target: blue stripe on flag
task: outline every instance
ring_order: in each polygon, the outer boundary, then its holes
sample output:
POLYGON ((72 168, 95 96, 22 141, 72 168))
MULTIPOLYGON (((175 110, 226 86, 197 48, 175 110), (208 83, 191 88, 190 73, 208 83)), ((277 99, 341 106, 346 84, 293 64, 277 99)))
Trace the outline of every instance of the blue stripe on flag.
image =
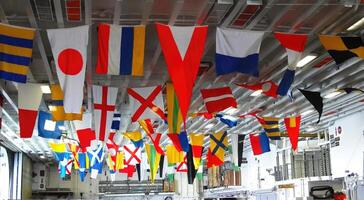
POLYGON ((121 42, 120 57, 120 75, 130 75, 132 72, 132 64, 133 50, 134 34, 133 27, 123 27, 122 30, 121 42))
POLYGON ((280 82, 279 85, 277 92, 277 94, 281 96, 285 96, 288 92, 291 86, 294 81, 295 74, 295 70, 291 70, 287 69, 284 74, 283 77, 280 82))
POLYGON ((263 125, 278 125, 278 121, 269 121, 265 120, 265 124, 263 125))
POLYGON ((215 57, 216 65, 216 71, 217 75, 222 75, 234 72, 238 72, 252 75, 253 76, 258 77, 259 75, 258 65, 259 61, 259 54, 253 54, 246 57, 241 58, 235 57, 219 54, 216 53, 215 57))
POLYGON ((53 100, 52 103, 53 106, 63 106, 64 102, 63 104, 63 100, 53 100))
POLYGON ((265 128, 266 132, 270 133, 279 132, 280 132, 279 128, 265 128))
POLYGON ((3 71, 0 70, 0 78, 3 79, 16 82, 22 83, 26 83, 27 77, 28 76, 24 75, 12 73, 7 72, 3 71))
POLYGON ((14 64, 26 66, 29 66, 31 59, 27 57, 19 56, 3 53, 0 52, 0 61, 2 61, 14 64))
POLYGON ((9 45, 21 47, 28 48, 32 48, 33 46, 33 40, 24 39, 20 38, 12 37, 0 34, 0 43, 9 45))
POLYGON ((268 136, 263 132, 259 134, 259 140, 261 148, 261 149, 263 153, 268 152, 270 151, 269 140, 268 136))

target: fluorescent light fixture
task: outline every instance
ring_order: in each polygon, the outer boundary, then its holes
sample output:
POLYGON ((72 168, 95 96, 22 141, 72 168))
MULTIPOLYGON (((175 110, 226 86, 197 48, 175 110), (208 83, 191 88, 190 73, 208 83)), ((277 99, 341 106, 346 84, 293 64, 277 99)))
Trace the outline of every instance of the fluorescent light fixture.
POLYGON ((296 65, 298 67, 302 67, 304 66, 313 60, 318 56, 314 55, 307 55, 307 56, 300 60, 296 65))
POLYGON ((251 96, 257 96, 261 95, 262 91, 263 90, 257 90, 250 95, 251 96))
POLYGON ((315 130, 315 127, 314 126, 310 126, 306 128, 307 133, 308 132, 311 132, 315 130))
POLYGON ((346 30, 350 31, 355 30, 359 28, 364 25, 364 17, 362 18, 352 25, 346 30))
POLYGON ((327 99, 329 98, 332 98, 342 93, 338 91, 335 91, 330 93, 323 97, 327 99))
POLYGON ((50 94, 51 92, 50 87, 47 85, 41 85, 41 87, 42 93, 46 94, 50 94))
POLYGON ((59 130, 64 131, 66 130, 66 127, 64 126, 58 126, 59 130))
POLYGON ((302 113, 300 114, 303 116, 307 115, 313 112, 313 110, 307 110, 302 113))
POLYGON ((45 156, 43 155, 38 156, 41 158, 39 159, 45 159, 45 156))
POLYGON ((236 114, 238 111, 238 109, 233 107, 228 107, 230 108, 225 109, 224 113, 230 115, 236 114))
POLYGON ((213 127, 215 124, 213 123, 211 123, 207 125, 206 124, 205 129, 209 129, 213 127))

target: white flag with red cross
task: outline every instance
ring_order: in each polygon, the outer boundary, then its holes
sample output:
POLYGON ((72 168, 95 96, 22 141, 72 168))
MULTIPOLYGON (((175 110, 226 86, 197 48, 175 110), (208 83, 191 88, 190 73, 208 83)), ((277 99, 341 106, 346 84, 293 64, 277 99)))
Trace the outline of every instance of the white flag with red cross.
POLYGON ((141 162, 141 148, 137 148, 132 144, 128 144, 130 145, 125 145, 123 146, 125 159, 125 164, 129 165, 133 165, 140 164, 141 162))
POLYGON ((56 29, 48 29, 47 32, 52 51, 58 77, 62 89, 64 94, 64 109, 66 113, 80 113, 83 101, 83 89, 85 76, 87 57, 88 33, 89 25, 70 28, 56 29))
POLYGON ((112 123, 113 115, 114 114, 116 98, 117 98, 118 88, 111 87, 105 86, 101 86, 93 85, 94 110, 94 119, 95 125, 96 139, 103 141, 107 140, 108 138, 112 123))
POLYGON ((128 88, 128 92, 130 100, 130 104, 132 113, 132 122, 136 122, 140 120, 147 119, 154 120, 160 118, 166 121, 167 120, 165 116, 164 110, 164 106, 162 92, 162 85, 152 87, 132 88, 128 88))

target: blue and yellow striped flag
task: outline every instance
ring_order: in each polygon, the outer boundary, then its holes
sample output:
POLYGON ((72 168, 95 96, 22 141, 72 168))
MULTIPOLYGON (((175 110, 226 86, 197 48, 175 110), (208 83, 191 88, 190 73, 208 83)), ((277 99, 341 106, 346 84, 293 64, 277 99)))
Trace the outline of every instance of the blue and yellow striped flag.
POLYGON ((265 131, 266 132, 269 139, 274 140, 280 140, 281 138, 280 139, 281 134, 279 128, 279 118, 271 117, 257 117, 258 120, 265 131))
POLYGON ((31 62, 33 44, 33 40, 35 36, 35 29, 21 27, 4 24, 0 23, 0 78, 3 79, 22 83, 26 83, 28 71, 29 66, 31 62))
POLYGON ((50 108, 50 110, 52 114, 52 120, 55 121, 62 121, 69 120, 67 121, 76 120, 82 120, 82 108, 79 114, 77 113, 65 113, 64 107, 63 102, 64 104, 64 95, 62 90, 59 84, 54 84, 52 85, 51 86, 51 96, 52 104, 50 108))

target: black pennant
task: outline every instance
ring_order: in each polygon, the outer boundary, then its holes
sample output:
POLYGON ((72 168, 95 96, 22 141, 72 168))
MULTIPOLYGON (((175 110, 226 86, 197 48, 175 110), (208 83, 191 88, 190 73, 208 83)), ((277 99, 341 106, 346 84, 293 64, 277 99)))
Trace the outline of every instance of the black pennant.
POLYGON ((319 117, 317 123, 321 122, 320 121, 323 110, 323 99, 320 94, 320 92, 307 91, 307 90, 298 89, 305 97, 308 101, 312 104, 319 114, 319 117))

